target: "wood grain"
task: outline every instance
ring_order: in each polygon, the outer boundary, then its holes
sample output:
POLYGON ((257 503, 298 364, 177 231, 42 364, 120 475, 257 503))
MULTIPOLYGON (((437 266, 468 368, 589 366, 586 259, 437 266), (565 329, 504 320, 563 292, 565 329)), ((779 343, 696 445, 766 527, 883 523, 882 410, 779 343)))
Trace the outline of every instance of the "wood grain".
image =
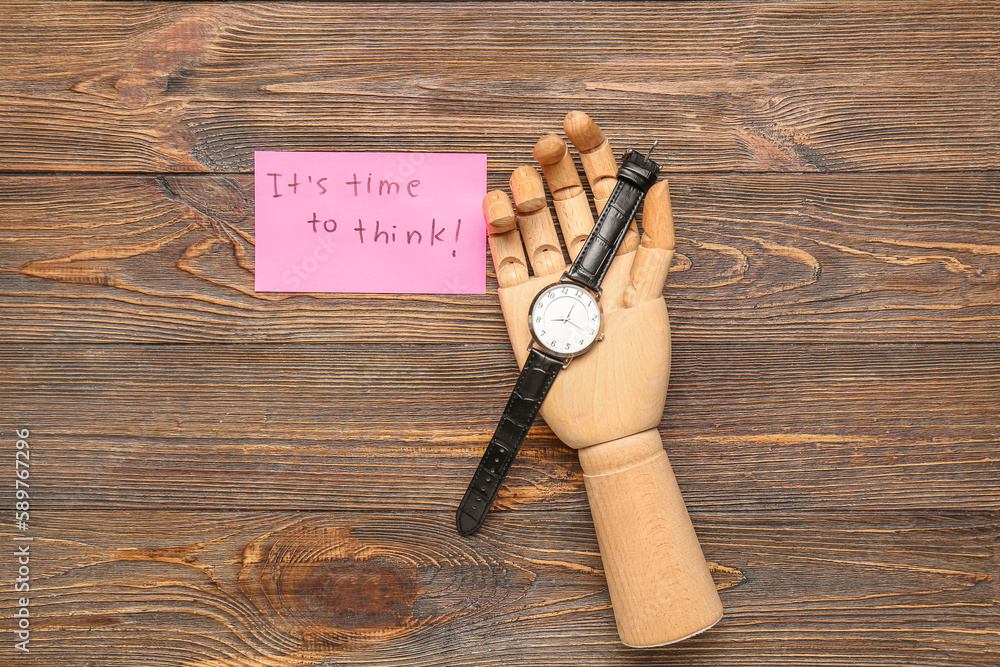
MULTIPOLYGON (((144 665, 283 665, 403 663, 410 665, 551 665, 567 658, 584 665, 758 665, 766 661, 790 665, 994 665, 997 657, 997 553, 1000 546, 996 513, 845 513, 836 518, 812 514, 722 513, 695 522, 728 614, 710 632, 667 650, 632 650, 618 644, 591 522, 555 512, 497 518, 499 529, 483 537, 464 540, 430 514, 392 511, 332 513, 185 512, 162 510, 137 512, 42 511, 34 521, 32 546, 33 664, 75 664, 79 655, 100 666, 132 665, 141 645, 144 665)), ((0 651, 10 656, 10 633, 2 634, 0 651)), ((9 580, 9 559, 1 560, 4 579, 9 580)), ((12 612, 9 598, 3 601, 5 617, 12 612)))
MULTIPOLYGON (((460 352, 439 346, 118 346, 49 345, 41 349, 0 346, 0 393, 6 397, 3 432, 29 427, 42 461, 32 477, 46 490, 39 502, 54 507, 155 507, 343 509, 378 509, 391 497, 394 506, 452 512, 492 432, 517 373, 510 350, 465 346, 460 352)), ((827 346, 758 345, 753 347, 677 346, 661 432, 679 483, 693 513, 708 509, 817 509, 995 508, 1000 502, 1000 461, 996 455, 1000 430, 1000 354, 995 346, 967 345, 827 346)), ((586 512, 583 482, 576 457, 541 422, 533 428, 498 501, 498 507, 529 511, 554 508, 586 512)))
MULTIPOLYGON (((996 341, 1000 314, 1000 177, 992 174, 895 174, 873 178, 862 175, 670 175, 678 251, 666 289, 675 342, 840 341, 996 341)), ((507 340, 495 296, 257 294, 253 290, 252 180, 246 176, 0 175, 0 297, 8 316, 0 320, 0 334, 8 342, 374 342, 397 341, 455 343, 507 340)), ((489 275, 489 290, 496 290, 495 276, 489 275)))
MULTIPOLYGON (((1000 570, 1000 337, 1000 126, 997 118, 1000 6, 989 2, 797 0, 753 2, 433 3, 0 1, 0 458, 10 454, 14 429, 32 429, 31 518, 27 532, 0 521, 0 664, 180 667, 629 665, 991 667, 1000 662, 997 574, 1000 570), (541 134, 558 130, 570 109, 585 109, 604 127, 616 152, 657 139, 672 195, 678 250, 665 293, 671 312, 675 358, 661 433, 727 612, 719 627, 666 650, 631 650, 619 644, 578 460, 542 423, 532 429, 486 528, 471 541, 454 534, 453 511, 516 375, 491 275, 486 296, 254 294, 253 150, 488 151, 490 188, 503 188, 541 134), (14 624, 15 536, 31 535, 31 654, 15 653, 14 624)), ((0 502, 13 509, 11 476, 0 487, 0 502)))
POLYGON ((1000 10, 995 3, 840 2, 689 3, 597 3, 578 13, 559 3, 496 5, 485 13, 479 3, 422 4, 418 12, 392 3, 346 4, 333 11, 324 3, 71 3, 56 13, 47 2, 4 4, 1 19, 19 38, 0 55, 0 165, 3 169, 97 171, 252 171, 252 150, 356 150, 361 136, 367 150, 488 151, 495 166, 508 172, 540 134, 559 129, 566 109, 591 111, 618 147, 656 135, 670 150, 662 159, 672 171, 982 170, 998 165, 996 27, 1000 10))

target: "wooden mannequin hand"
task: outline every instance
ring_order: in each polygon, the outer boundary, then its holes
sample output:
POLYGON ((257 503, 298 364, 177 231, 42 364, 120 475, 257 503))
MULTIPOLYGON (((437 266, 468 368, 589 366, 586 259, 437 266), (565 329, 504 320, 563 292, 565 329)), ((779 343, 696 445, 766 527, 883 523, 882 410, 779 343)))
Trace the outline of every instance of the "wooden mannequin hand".
MULTIPOLYGON (((722 605, 658 433, 668 384, 670 351, 668 318, 662 290, 673 255, 674 237, 667 183, 661 180, 647 192, 642 217, 644 232, 641 239, 633 223, 602 284, 604 338, 558 373, 539 414, 563 442, 578 450, 619 634, 625 644, 636 647, 662 646, 704 631, 722 618, 722 605)), ((503 191, 489 192, 483 202, 501 305, 514 352, 523 368, 532 341, 527 318, 534 295, 559 279, 568 267, 549 211, 541 178, 532 167, 519 167, 510 178, 516 215, 503 191)), ((539 139, 533 153, 543 169, 571 261, 576 258, 595 223, 576 168, 562 139, 552 133, 539 139)), ((579 151, 599 212, 616 184, 617 164, 603 133, 585 113, 571 112, 564 121, 564 131, 579 151)))
MULTIPOLYGON (((634 221, 602 285, 601 304, 604 316, 604 339, 568 365, 556 379, 539 413, 559 438, 573 448, 587 447, 655 428, 661 421, 668 383, 670 351, 668 318, 662 290, 673 255, 674 235, 667 182, 661 180, 648 191, 642 215, 644 234, 640 238, 634 221)), ((508 331, 519 366, 523 366, 532 340, 528 327, 528 309, 536 293, 559 279, 568 267, 546 201, 541 175, 531 166, 522 166, 512 173, 511 186, 516 214, 505 192, 491 191, 484 200, 484 212, 490 234, 491 251, 500 287, 498 292, 508 331)), ((594 224, 593 214, 565 142, 553 133, 539 139, 533 153, 541 166, 554 202, 570 261, 575 259, 594 224)), ((572 111, 565 119, 564 130, 581 155, 599 213, 616 183, 617 163, 604 134, 585 113, 572 111)))

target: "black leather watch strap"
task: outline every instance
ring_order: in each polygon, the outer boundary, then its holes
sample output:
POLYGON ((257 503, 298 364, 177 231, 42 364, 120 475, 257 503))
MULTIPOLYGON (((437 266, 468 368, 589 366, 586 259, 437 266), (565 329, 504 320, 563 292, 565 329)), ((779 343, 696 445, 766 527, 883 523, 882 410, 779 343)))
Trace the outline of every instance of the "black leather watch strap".
POLYGON ((523 441, 559 371, 563 366, 563 361, 533 348, 529 354, 493 436, 479 464, 476 472, 458 508, 456 519, 457 531, 464 536, 470 535, 480 528, 523 441))
POLYGON ((568 279, 583 285, 597 292, 624 238, 626 232, 636 214, 645 194, 655 182, 660 166, 639 153, 629 150, 625 155, 617 176, 618 180, 592 231, 576 259, 566 275, 568 279))

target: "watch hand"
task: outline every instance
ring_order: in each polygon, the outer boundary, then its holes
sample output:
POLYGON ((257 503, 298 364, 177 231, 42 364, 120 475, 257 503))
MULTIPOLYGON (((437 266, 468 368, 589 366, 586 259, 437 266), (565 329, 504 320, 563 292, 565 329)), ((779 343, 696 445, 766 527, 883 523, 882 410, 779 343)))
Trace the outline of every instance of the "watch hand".
POLYGON ((574 322, 570 320, 566 319, 564 322, 569 324, 581 331, 585 330, 584 329, 574 322))

